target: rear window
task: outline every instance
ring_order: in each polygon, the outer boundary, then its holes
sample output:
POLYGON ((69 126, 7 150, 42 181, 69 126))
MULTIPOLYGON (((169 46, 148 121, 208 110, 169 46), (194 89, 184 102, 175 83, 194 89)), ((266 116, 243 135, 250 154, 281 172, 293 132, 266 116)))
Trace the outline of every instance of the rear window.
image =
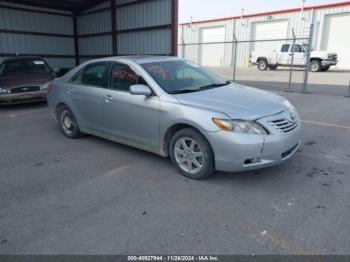
POLYGON ((25 74, 40 73, 49 73, 50 71, 49 67, 47 65, 43 60, 17 60, 15 61, 5 61, 0 67, 0 75, 4 76, 11 75, 25 74))
POLYGON ((106 62, 98 62, 100 63, 95 63, 89 64, 77 73, 71 78, 70 83, 81 85, 100 87, 106 87, 107 85, 107 81, 106 73, 108 65, 106 62))

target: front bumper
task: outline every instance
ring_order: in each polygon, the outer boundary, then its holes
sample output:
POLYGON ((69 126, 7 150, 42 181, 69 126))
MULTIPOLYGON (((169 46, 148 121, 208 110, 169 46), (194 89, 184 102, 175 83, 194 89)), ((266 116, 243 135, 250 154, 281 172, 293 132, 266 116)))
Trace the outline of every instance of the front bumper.
POLYGON ((280 132, 274 132, 267 136, 257 135, 239 134, 232 132, 226 132, 222 131, 218 132, 208 132, 207 135, 209 141, 213 149, 215 157, 215 163, 217 171, 231 172, 246 171, 281 164, 291 158, 297 151, 301 144, 301 125, 299 120, 298 126, 292 131, 287 134, 283 134, 280 132))
POLYGON ((8 94, 1 94, 0 97, 0 105, 18 104, 35 102, 46 101, 47 95, 47 91, 45 90, 40 90, 42 91, 24 93, 8 94))
POLYGON ((326 60, 322 60, 321 63, 322 67, 333 66, 337 65, 338 61, 336 60, 332 60, 324 59, 326 60))

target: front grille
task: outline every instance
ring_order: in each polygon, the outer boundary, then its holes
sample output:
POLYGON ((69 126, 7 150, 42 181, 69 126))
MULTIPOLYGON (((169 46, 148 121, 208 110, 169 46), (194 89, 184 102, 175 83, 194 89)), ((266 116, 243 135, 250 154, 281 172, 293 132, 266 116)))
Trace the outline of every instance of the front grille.
POLYGON ((269 124, 273 126, 272 127, 278 130, 283 133, 287 134, 292 131, 298 127, 298 122, 296 121, 292 121, 288 119, 284 118, 280 118, 282 119, 278 119, 270 121, 269 120, 269 124))
POLYGON ((329 60, 337 60, 338 58, 337 54, 329 54, 328 57, 329 60))
POLYGON ((14 94, 20 93, 35 92, 40 90, 40 87, 38 86, 25 86, 21 87, 18 87, 11 89, 11 93, 14 94))

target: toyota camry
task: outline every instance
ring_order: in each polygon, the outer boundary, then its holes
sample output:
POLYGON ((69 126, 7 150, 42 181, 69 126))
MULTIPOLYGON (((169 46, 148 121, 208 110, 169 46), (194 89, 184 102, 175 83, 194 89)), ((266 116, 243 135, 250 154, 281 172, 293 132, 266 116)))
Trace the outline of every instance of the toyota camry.
POLYGON ((301 121, 293 105, 281 96, 273 93, 229 82, 205 68, 184 59, 172 57, 137 56, 113 57, 89 61, 80 65, 62 77, 52 81, 48 88, 48 103, 52 116, 58 120, 59 126, 64 135, 69 138, 77 138, 84 134, 90 134, 158 154, 164 157, 169 157, 177 170, 183 175, 195 179, 205 178, 217 171, 235 172, 256 169, 280 164, 291 158, 300 146, 301 136, 301 121))

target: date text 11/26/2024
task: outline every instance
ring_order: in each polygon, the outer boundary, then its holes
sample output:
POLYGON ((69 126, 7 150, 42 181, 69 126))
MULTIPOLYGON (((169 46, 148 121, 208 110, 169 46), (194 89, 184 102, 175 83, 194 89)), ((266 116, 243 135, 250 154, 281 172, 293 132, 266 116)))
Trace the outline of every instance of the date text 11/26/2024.
POLYGON ((195 261, 220 261, 218 257, 216 256, 210 256, 202 255, 200 256, 128 256, 128 261, 174 261, 190 261, 188 262, 195 261))

